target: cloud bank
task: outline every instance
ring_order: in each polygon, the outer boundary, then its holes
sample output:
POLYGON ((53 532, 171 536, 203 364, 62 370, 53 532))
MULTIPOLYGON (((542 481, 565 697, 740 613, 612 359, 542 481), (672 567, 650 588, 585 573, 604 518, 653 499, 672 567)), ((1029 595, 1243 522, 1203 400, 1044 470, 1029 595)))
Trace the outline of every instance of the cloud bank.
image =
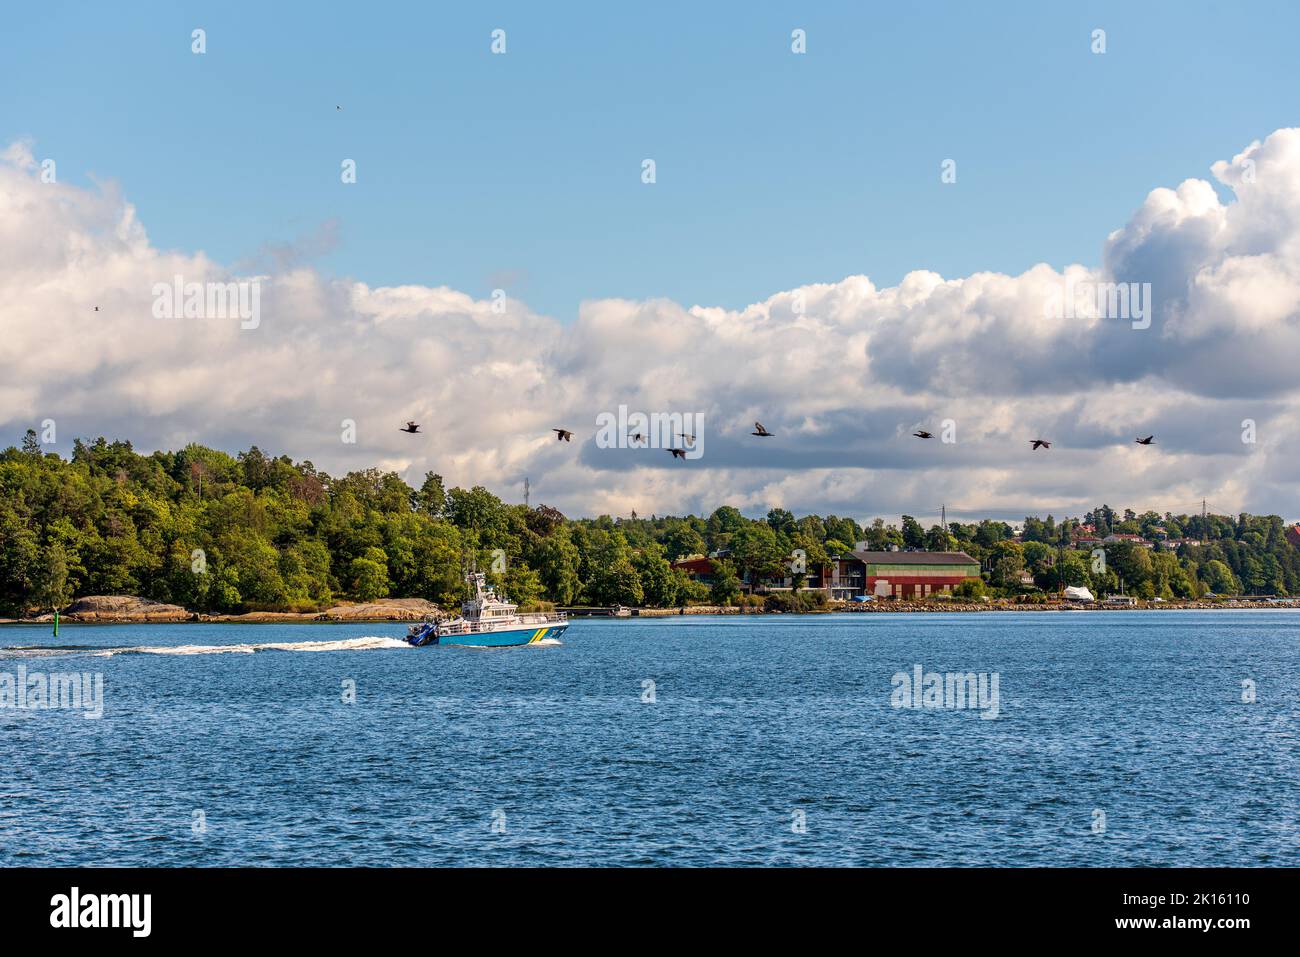
MULTIPOLYGON (((381 287, 322 275, 303 263, 311 252, 268 245, 254 263, 222 265, 197 252, 158 250, 118 189, 45 182, 29 145, 16 143, 0 154, 0 433, 7 442, 53 418, 64 455, 75 437, 129 437, 142 451, 200 442, 236 452, 253 444, 337 472, 373 466, 399 471, 414 485, 431 469, 456 485, 482 485, 518 501, 526 475, 538 500, 574 515, 677 513, 731 504, 753 513, 772 506, 856 516, 935 515, 943 502, 955 518, 1081 512, 1098 503, 1190 512, 1203 497, 1220 510, 1268 511, 1295 517, 1300 456, 1300 129, 1281 129, 1210 169, 1220 188, 1200 179, 1152 191, 1126 224, 1103 239, 1098 267, 1037 265, 1018 276, 983 272, 959 279, 912 271, 895 287, 877 288, 865 275, 784 291, 740 310, 613 298, 584 302, 575 321, 564 325, 514 299, 480 300, 448 287, 381 287), (703 457, 683 463, 660 450, 597 448, 597 417, 622 405, 633 411, 703 413, 703 457), (232 269, 260 269, 260 321, 254 329, 223 318, 154 318, 154 286, 174 281, 224 283, 249 278, 232 269), (1149 328, 1083 305, 1058 319, 1048 304, 1097 283, 1150 284, 1149 328), (1030 453, 1029 438, 1051 438, 1051 452, 1030 453), (749 436, 755 419, 777 434, 770 440, 749 436), (397 431, 408 418, 425 424, 418 437, 397 431), (573 443, 556 443, 551 427, 573 429, 573 443), (1134 436, 1156 433, 1155 447, 1135 447, 1134 436), (1246 419, 1255 422, 1256 442, 1241 441, 1246 419), (343 442, 345 420, 355 422, 356 443, 343 442), (937 434, 930 442, 910 437, 919 426, 937 434), (939 440, 946 419, 956 442, 939 440)), ((330 222, 306 246, 330 245, 345 226, 330 222)))

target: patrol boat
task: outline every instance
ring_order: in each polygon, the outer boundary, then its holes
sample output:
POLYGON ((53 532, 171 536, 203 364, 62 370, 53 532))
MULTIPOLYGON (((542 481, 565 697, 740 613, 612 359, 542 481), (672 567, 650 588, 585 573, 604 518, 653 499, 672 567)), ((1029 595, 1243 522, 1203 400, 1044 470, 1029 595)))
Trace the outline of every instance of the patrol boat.
POLYGON ((473 586, 474 596, 462 603, 460 616, 446 621, 424 622, 411 627, 405 640, 415 647, 440 644, 490 647, 532 644, 562 635, 569 625, 566 614, 518 614, 518 606, 497 595, 482 572, 470 572, 465 578, 473 586))

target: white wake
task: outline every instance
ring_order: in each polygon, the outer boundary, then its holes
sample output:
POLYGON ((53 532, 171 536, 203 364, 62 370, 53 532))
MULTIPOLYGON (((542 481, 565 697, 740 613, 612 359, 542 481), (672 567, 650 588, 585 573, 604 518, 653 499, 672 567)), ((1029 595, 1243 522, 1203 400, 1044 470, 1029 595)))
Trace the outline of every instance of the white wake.
POLYGON ((192 655, 223 654, 250 654, 262 651, 312 652, 353 651, 411 647, 404 641, 396 638, 377 636, 368 636, 341 640, 288 642, 244 643, 221 645, 141 646, 97 650, 91 655, 106 657, 121 654, 192 655))

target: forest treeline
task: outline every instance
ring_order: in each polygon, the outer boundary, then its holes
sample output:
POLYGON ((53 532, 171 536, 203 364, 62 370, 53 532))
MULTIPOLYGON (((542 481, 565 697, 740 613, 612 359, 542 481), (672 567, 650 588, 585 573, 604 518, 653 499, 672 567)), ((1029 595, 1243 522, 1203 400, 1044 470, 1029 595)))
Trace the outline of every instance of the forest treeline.
POLYGON ((1205 539, 1207 544, 1168 552, 1109 545, 1103 570, 1090 550, 1072 547, 1080 520, 1027 517, 1021 542, 1003 521, 924 527, 909 515, 898 525, 770 510, 764 519, 750 519, 726 505, 706 516, 569 519, 554 508, 506 503, 482 487, 450 489, 432 472, 414 489, 395 473, 371 469, 333 477, 305 462, 267 455, 255 447, 235 456, 196 444, 177 451, 139 455, 127 441, 76 441, 70 460, 44 450, 30 431, 21 446, 0 452, 0 613, 14 615, 63 606, 75 597, 96 594, 137 595, 201 611, 314 610, 341 601, 413 596, 452 606, 463 597, 463 568, 473 561, 520 603, 671 606, 695 602, 733 603, 741 594, 741 581, 784 576, 797 549, 811 568, 865 540, 871 548, 961 549, 982 561, 985 581, 971 588, 1002 595, 1083 583, 1104 594, 1119 588, 1148 597, 1196 597, 1208 592, 1300 593, 1300 560, 1278 516, 1187 516, 1117 513, 1104 505, 1083 517, 1101 535, 1113 532, 1205 539), (672 560, 724 551, 711 586, 690 580, 672 560))

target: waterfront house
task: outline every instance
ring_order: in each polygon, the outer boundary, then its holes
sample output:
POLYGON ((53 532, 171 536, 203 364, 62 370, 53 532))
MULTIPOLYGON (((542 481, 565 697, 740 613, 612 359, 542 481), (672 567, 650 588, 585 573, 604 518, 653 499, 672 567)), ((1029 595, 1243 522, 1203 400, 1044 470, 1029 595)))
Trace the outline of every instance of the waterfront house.
POLYGON ((670 563, 673 569, 683 571, 689 579, 710 586, 714 583, 716 575, 713 560, 719 556, 715 553, 711 557, 691 556, 670 563))
MULTIPOLYGON (((672 568, 681 570, 692 580, 711 587, 717 579, 716 561, 729 558, 730 550, 724 549, 710 553, 707 557, 698 556, 689 556, 670 563, 672 568)), ((735 568, 741 590, 746 593, 791 590, 793 586, 793 578, 789 571, 777 576, 754 576, 749 569, 735 568)), ((807 577, 810 582, 814 576, 814 570, 810 568, 807 577)))
POLYGON ((848 600, 865 594, 865 567, 853 554, 832 556, 824 568, 808 568, 807 587, 826 591, 831 598, 837 600, 848 600))

